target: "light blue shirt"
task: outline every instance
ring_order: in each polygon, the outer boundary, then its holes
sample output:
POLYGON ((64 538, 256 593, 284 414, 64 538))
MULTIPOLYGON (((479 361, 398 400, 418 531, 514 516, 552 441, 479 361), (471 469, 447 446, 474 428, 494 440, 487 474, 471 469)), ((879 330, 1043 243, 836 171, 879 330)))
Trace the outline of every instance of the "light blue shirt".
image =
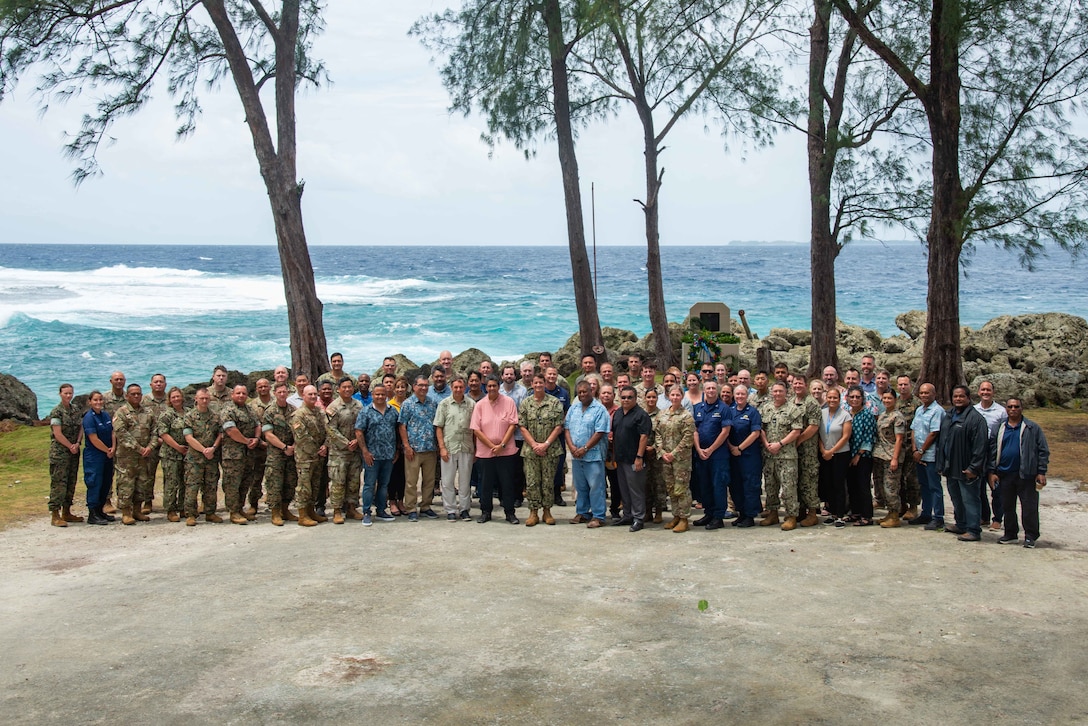
MULTIPOLYGON (((916 450, 921 450, 930 433, 940 431, 941 425, 945 412, 938 402, 934 401, 927 407, 919 407, 916 411, 911 426, 916 450)), ((922 462, 935 463, 936 455, 936 441, 930 448, 922 454, 922 462)))
MULTIPOLYGON (((596 432, 607 434, 610 430, 610 417, 606 409, 598 400, 594 399, 588 406, 583 406, 582 402, 575 399, 568 411, 565 420, 565 428, 569 433, 575 447, 583 447, 596 432)), ((593 449, 588 450, 582 458, 583 461, 604 461, 608 447, 607 435, 604 435, 593 449)))
MULTIPOLYGON (((520 405, 530 394, 529 390, 520 382, 515 382, 514 387, 512 392, 508 392, 505 387, 505 383, 500 382, 499 389, 499 393, 512 399, 516 407, 520 409, 520 405)), ((515 431, 514 441, 523 441, 524 439, 519 426, 515 431)))

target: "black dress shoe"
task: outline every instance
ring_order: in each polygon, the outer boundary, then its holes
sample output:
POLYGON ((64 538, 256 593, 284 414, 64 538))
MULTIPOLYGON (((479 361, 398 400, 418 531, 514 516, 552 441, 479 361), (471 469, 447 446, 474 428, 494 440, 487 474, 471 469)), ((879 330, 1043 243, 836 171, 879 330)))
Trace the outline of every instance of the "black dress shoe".
POLYGON ((92 507, 89 511, 87 519, 87 523, 91 525, 106 525, 109 523, 104 514, 92 507))
POLYGON ((756 526, 754 519, 750 517, 743 517, 739 519, 734 521, 733 526, 740 528, 747 528, 756 526))
POLYGON ((568 506, 568 504, 564 499, 560 498, 556 500, 555 505, 563 507, 568 506))
POLYGON ((101 506, 98 510, 101 517, 105 519, 107 523, 115 522, 117 520, 116 516, 111 514, 105 513, 101 506))
POLYGON ((714 530, 724 528, 724 521, 720 518, 713 518, 705 524, 705 528, 708 530, 714 530))
POLYGON ((625 526, 632 525, 634 521, 633 518, 622 518, 618 519, 615 519, 612 523, 613 526, 625 526))
POLYGON ((492 517, 491 512, 483 512, 477 521, 480 523, 485 523, 491 521, 492 517))
POLYGON ((506 515, 506 521, 512 525, 516 525, 520 524, 520 520, 515 515, 511 513, 506 515))
POLYGON ((637 519, 631 523, 629 530, 631 532, 636 532, 641 531, 644 527, 644 523, 641 519, 637 519))
POLYGON ((708 514, 707 514, 702 517, 692 522, 692 526, 704 526, 711 522, 713 518, 708 514))

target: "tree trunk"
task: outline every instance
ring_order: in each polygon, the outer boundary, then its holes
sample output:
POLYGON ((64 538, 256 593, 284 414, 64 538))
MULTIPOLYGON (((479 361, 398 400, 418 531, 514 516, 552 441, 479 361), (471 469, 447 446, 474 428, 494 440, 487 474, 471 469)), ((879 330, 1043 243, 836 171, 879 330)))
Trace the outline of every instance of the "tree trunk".
POLYGON ((285 0, 279 28, 274 32, 269 29, 276 46, 276 101, 278 148, 273 143, 266 115, 244 50, 222 0, 203 0, 204 5, 223 43, 232 76, 245 112, 261 174, 266 186, 272 210, 284 283, 293 370, 315 377, 329 369, 322 315, 322 304, 318 298, 302 220, 300 185, 296 181, 295 97, 295 59, 299 17, 299 0, 285 0))
POLYGON ((542 11, 548 34, 559 162, 563 181, 569 252, 582 355, 591 354, 598 355, 604 346, 589 261, 586 249, 584 223, 578 166, 571 123, 566 46, 564 41, 561 11, 558 0, 546 0, 542 11))
POLYGON ((967 202, 961 182, 959 152, 960 114, 959 42, 962 23, 962 12, 958 0, 934 0, 931 21, 931 79, 925 101, 932 140, 933 204, 927 237, 928 251, 927 319, 920 381, 934 384, 938 400, 948 404, 952 386, 963 383, 959 304, 959 269, 967 202))
POLYGON ((658 170, 659 142, 656 136, 653 111, 647 100, 645 81, 619 26, 613 23, 611 30, 625 65, 633 95, 633 103, 642 125, 644 138, 644 164, 646 187, 646 200, 640 203, 644 212, 647 249, 648 314, 654 338, 656 364, 659 370, 665 370, 677 363, 672 347, 664 297, 661 267, 659 237, 659 209, 658 204, 662 173, 658 170))
POLYGON ((831 5, 825 0, 814 0, 814 20, 810 29, 808 137, 807 144, 810 191, 810 274, 811 296, 811 353, 807 374, 810 378, 819 377, 826 366, 838 367, 837 351, 835 262, 840 248, 831 230, 830 217, 831 187, 836 148, 829 145, 825 116, 825 79, 829 50, 829 24, 831 5))
POLYGON ((647 190, 647 199, 643 206, 645 217, 645 225, 647 245, 647 257, 646 266, 647 272, 649 317, 654 337, 656 362, 659 370, 664 370, 676 364, 667 318, 663 287, 659 239, 659 215, 658 196, 661 185, 661 177, 658 171, 658 148, 653 133, 653 124, 651 116, 646 132, 645 167, 647 190))

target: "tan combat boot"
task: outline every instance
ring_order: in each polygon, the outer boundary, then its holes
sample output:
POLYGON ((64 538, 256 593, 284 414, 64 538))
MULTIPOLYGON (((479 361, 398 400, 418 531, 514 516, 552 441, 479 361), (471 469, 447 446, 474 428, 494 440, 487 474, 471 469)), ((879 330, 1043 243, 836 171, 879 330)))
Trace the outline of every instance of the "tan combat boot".
POLYGON ((543 510, 542 521, 547 525, 555 525, 556 522, 553 516, 552 516, 550 508, 546 507, 543 510))
POLYGON ((312 509, 311 507, 299 508, 299 514, 297 518, 297 521, 300 526, 308 527, 317 526, 318 522, 311 517, 312 509))
POLYGON ((912 506, 907 509, 907 511, 902 515, 901 519, 907 521, 911 521, 919 516, 918 506, 912 506))
POLYGON ((219 516, 213 512, 205 513, 205 518, 206 522, 213 523, 223 523, 223 519, 219 516))
POLYGON ((284 520, 282 514, 282 507, 278 505, 271 508, 271 523, 276 526, 284 526, 284 520))
POLYGON ((245 525, 248 524, 248 521, 244 515, 239 511, 232 511, 229 515, 229 521, 233 524, 245 525))
POLYGON ((122 524, 127 525, 134 525, 136 521, 133 516, 133 510, 131 506, 127 506, 122 508, 122 524))
POLYGON ((115 514, 117 511, 113 505, 111 499, 107 498, 105 502, 102 507, 102 511, 106 514, 115 514))
POLYGON ((289 510, 289 504, 282 504, 281 507, 281 511, 282 517, 284 522, 291 521, 298 521, 298 517, 293 513, 289 510))
POLYGON ((180 517, 179 513, 175 511, 170 511, 172 512, 168 512, 167 519, 169 522, 176 523, 180 521, 180 517))
POLYGON ((361 521, 364 515, 359 511, 355 505, 349 503, 347 506, 347 511, 346 516, 354 520, 361 521))
POLYGON ((256 505, 244 508, 243 513, 246 518, 250 521, 254 521, 258 512, 256 505))
POLYGON ((797 521, 797 517, 793 516, 787 516, 785 520, 781 525, 781 530, 786 531, 790 531, 796 528, 798 523, 797 521))
POLYGON ((307 509, 307 513, 311 519, 318 523, 323 523, 328 521, 328 517, 323 515, 319 515, 312 504, 307 509))
POLYGON ((669 530, 674 529, 679 522, 681 518, 675 517, 667 523, 665 523, 664 528, 669 530))
POLYGON ((187 516, 186 518, 185 525, 191 527, 196 526, 196 516, 187 516))
MULTIPOLYGON (((142 503, 140 510, 141 514, 151 514, 153 510, 153 505, 151 501, 146 501, 142 503)), ((140 520, 137 518, 139 522, 140 521, 146 521, 144 520, 140 520)))
POLYGON ((344 524, 345 520, 344 515, 341 509, 338 507, 334 509, 332 520, 334 524, 344 524))
POLYGON ((57 527, 67 527, 68 524, 61 514, 60 509, 51 509, 51 525, 57 527))
POLYGON ((540 521, 538 517, 537 510, 533 509, 530 513, 530 515, 525 522, 525 526, 530 527, 537 525, 540 521))
POLYGON ((677 533, 689 531, 689 526, 687 518, 680 518, 677 520, 673 520, 677 523, 672 527, 671 526, 672 531, 677 533))
POLYGON ((769 511, 768 513, 759 523, 760 526, 769 526, 777 524, 780 522, 779 515, 777 510, 773 511, 769 511))
POLYGON ((896 528, 901 526, 902 522, 898 513, 892 513, 887 516, 884 521, 880 522, 880 526, 883 528, 896 528))
POLYGON ((133 518, 137 521, 144 521, 142 522, 150 521, 150 517, 143 513, 141 505, 137 503, 134 503, 132 509, 132 514, 133 518))
POLYGON ((661 507, 656 507, 654 510, 654 514, 652 519, 652 523, 659 524, 663 522, 663 511, 661 507))
POLYGON ((84 517, 76 515, 71 512, 71 505, 65 505, 62 510, 62 516, 66 523, 80 523, 84 522, 84 517))
POLYGON ((799 522, 800 526, 807 527, 815 526, 819 522, 818 515, 818 511, 814 509, 809 509, 805 518, 799 522))

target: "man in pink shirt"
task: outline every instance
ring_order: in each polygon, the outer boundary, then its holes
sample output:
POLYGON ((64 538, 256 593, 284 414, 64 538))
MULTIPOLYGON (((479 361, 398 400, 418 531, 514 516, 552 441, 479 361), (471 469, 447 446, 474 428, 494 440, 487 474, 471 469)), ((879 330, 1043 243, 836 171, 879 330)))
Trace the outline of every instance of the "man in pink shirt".
POLYGON ((521 493, 516 490, 518 481, 515 466, 520 465, 517 448, 512 441, 519 422, 516 404, 511 397, 499 395, 499 378, 492 375, 486 378, 486 397, 480 400, 473 409, 470 421, 470 427, 476 439, 476 458, 480 468, 481 479, 479 499, 482 513, 478 523, 486 523, 492 519, 493 493, 497 486, 507 522, 516 525, 521 523, 515 515, 515 498, 521 493))

